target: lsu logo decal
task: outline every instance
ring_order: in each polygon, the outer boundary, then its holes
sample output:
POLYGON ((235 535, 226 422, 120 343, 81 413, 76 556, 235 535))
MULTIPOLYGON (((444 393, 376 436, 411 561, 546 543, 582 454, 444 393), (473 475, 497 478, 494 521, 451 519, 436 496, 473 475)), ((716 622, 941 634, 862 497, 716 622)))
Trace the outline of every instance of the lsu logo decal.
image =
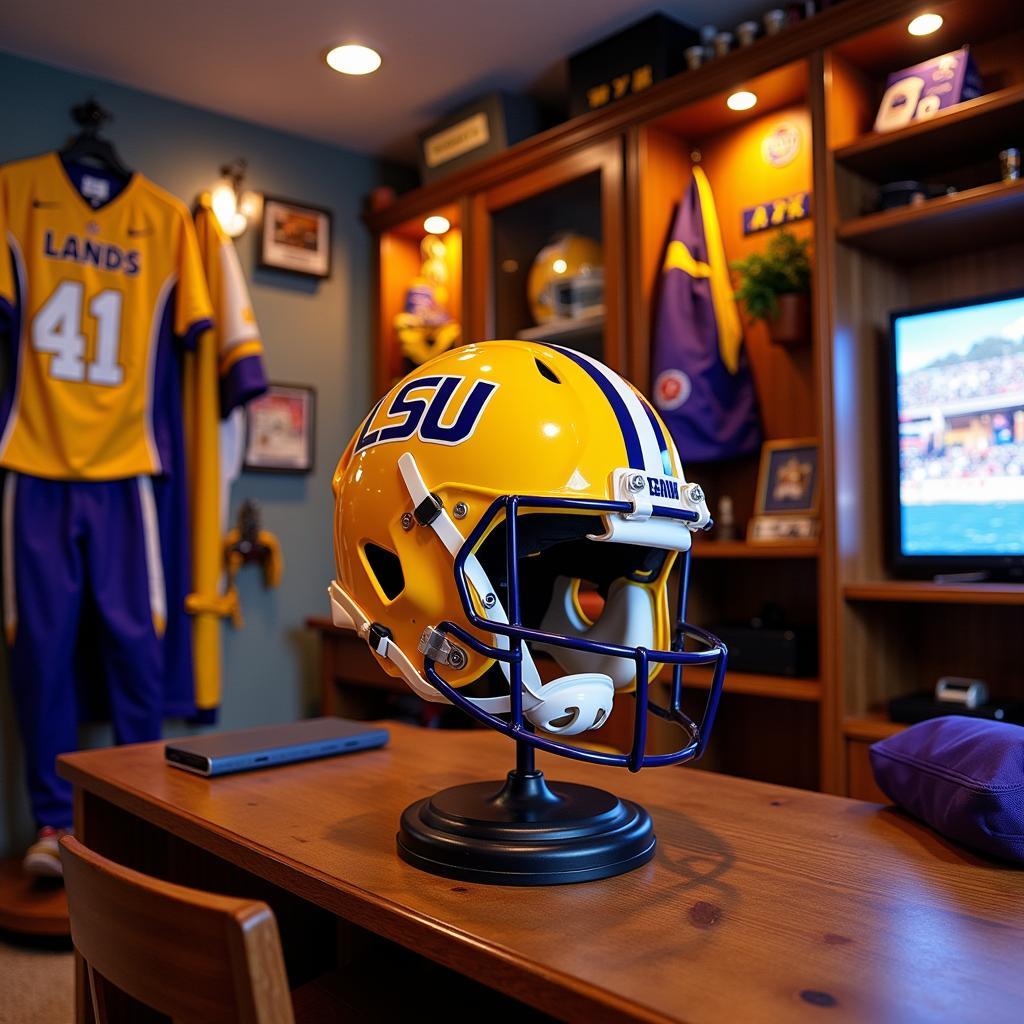
POLYGON ((391 396, 380 400, 364 423, 355 447, 356 452, 378 444, 407 440, 415 435, 425 442, 452 446, 460 444, 472 436, 490 399, 499 386, 496 382, 477 380, 468 391, 461 389, 461 397, 456 397, 465 378, 451 375, 421 376, 404 384, 391 396))

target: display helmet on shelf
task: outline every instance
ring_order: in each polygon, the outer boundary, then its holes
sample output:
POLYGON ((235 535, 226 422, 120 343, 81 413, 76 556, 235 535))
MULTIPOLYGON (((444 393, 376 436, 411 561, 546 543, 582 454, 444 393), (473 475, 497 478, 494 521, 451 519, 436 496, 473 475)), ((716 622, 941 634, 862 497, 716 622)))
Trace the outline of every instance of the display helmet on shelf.
POLYGON ((559 282, 577 278, 598 277, 602 274, 603 262, 602 245, 590 237, 570 232, 563 232, 551 240, 536 255, 529 271, 527 282, 527 295, 532 316, 538 325, 547 323, 558 317, 559 311, 554 288, 559 282))
POLYGON ((374 406, 343 453, 334 475, 336 580, 330 586, 334 623, 364 637, 384 668, 428 701, 449 701, 486 724, 533 746, 588 761, 638 768, 685 761, 703 752, 725 678, 726 650, 717 637, 684 622, 691 534, 710 526, 703 490, 686 480, 673 441, 649 402, 619 375, 594 359, 562 347, 518 341, 491 341, 448 351, 413 371, 374 406), (633 740, 628 754, 565 743, 566 738, 599 728, 608 720, 615 695, 627 691, 636 699, 633 740), (702 718, 696 722, 681 709, 681 669, 694 663, 712 667, 713 678, 702 718), (647 711, 679 724, 685 740, 670 753, 646 753, 647 711), (649 698, 649 683, 668 665, 673 677, 663 704, 649 698), (545 683, 534 657, 543 650, 563 673, 545 683), (669 608, 669 573, 683 554, 674 617, 669 608), (585 614, 599 599, 580 601, 581 590, 596 590, 604 604, 598 616, 585 614), (687 638, 699 648, 683 653, 687 638))

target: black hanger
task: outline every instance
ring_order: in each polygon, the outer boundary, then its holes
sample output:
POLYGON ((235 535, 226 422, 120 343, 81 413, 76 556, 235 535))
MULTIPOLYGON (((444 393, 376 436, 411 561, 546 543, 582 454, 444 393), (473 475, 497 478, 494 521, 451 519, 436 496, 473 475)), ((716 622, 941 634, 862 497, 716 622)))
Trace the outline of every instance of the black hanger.
POLYGON ((100 128, 104 123, 113 119, 113 115, 98 104, 92 97, 84 103, 71 108, 71 116, 81 129, 58 153, 64 163, 81 163, 91 161, 98 163, 109 173, 125 182, 132 177, 133 172, 123 163, 111 142, 98 134, 100 128))

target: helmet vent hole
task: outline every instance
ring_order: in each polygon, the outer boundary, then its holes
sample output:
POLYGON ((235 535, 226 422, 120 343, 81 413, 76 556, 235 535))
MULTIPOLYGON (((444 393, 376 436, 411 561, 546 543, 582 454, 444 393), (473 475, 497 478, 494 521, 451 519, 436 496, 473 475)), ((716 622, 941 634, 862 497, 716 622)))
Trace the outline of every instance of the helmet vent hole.
POLYGON ((555 730, 567 728, 573 724, 579 715, 579 708, 575 707, 570 707, 566 709, 566 714, 560 716, 556 718, 549 720, 548 725, 550 729, 555 730))
POLYGON ((364 548, 365 560, 379 587, 389 601, 394 599, 404 590, 405 582, 400 560, 396 554, 382 547, 372 543, 365 543, 364 548))
POLYGON ((591 728, 595 729, 601 726, 607 717, 607 713, 605 709, 601 708, 597 712, 591 728))
POLYGON ((552 369, 540 360, 535 357, 535 364, 538 371, 542 376, 553 383, 559 384, 562 382, 552 369))

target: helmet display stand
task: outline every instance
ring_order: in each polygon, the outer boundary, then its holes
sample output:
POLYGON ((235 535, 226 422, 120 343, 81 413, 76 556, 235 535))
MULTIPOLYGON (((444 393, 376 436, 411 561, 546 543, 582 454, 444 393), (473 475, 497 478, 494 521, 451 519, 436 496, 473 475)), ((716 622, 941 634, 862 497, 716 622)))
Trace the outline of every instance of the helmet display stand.
POLYGON ((492 884, 530 886, 588 881, 621 874, 649 862, 655 853, 656 840, 649 814, 640 806, 593 787, 572 783, 552 782, 549 786, 542 772, 535 768, 533 746, 518 740, 516 769, 510 771, 504 784, 496 781, 470 783, 448 788, 409 806, 403 813, 397 841, 399 855, 409 863, 425 871, 455 879, 492 884))

